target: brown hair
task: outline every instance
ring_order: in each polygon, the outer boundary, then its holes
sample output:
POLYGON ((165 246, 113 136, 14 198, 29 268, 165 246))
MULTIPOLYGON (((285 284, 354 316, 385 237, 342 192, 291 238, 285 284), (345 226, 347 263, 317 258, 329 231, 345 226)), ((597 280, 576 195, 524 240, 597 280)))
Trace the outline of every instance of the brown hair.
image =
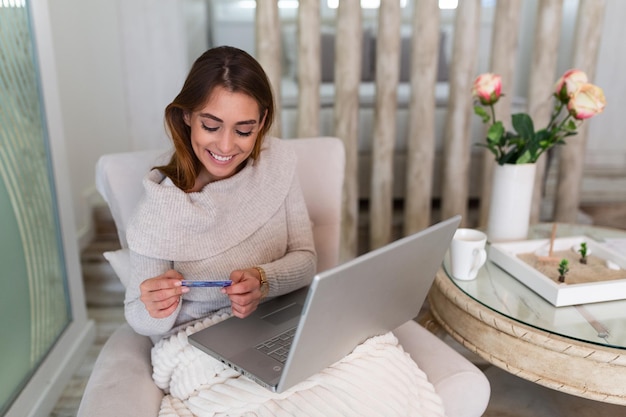
POLYGON ((239 92, 249 95, 257 102, 260 110, 259 121, 265 120, 259 132, 251 156, 254 160, 259 157, 264 137, 270 129, 274 118, 274 101, 271 85, 262 67, 254 58, 244 51, 233 47, 222 46, 207 50, 194 63, 179 94, 165 109, 165 124, 174 145, 174 153, 167 165, 155 167, 172 180, 175 185, 183 190, 188 191, 192 189, 201 166, 191 146, 191 128, 185 123, 184 115, 195 111, 205 104, 216 87, 220 86, 231 92, 239 92))

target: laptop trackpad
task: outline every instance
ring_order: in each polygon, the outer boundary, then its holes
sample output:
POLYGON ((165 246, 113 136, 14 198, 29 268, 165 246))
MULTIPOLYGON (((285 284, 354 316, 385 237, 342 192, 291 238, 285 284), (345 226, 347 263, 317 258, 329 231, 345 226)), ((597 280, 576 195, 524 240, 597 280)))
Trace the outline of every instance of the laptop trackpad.
POLYGON ((300 303, 294 303, 283 308, 275 311, 262 317, 262 319, 276 325, 283 323, 291 319, 300 315, 303 307, 300 303))

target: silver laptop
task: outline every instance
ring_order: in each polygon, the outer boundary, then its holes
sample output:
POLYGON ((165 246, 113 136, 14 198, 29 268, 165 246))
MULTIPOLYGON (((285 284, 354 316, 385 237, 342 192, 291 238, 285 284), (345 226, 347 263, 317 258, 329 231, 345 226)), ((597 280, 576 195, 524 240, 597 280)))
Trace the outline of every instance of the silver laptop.
POLYGON ((396 241, 315 276, 310 286, 262 303, 253 314, 244 319, 233 317, 189 336, 190 343, 265 387, 276 392, 282 392, 349 354, 356 346, 370 337, 386 333, 417 316, 460 221, 460 216, 456 216, 412 235, 396 241), (280 346, 284 343, 291 343, 290 347, 280 346))

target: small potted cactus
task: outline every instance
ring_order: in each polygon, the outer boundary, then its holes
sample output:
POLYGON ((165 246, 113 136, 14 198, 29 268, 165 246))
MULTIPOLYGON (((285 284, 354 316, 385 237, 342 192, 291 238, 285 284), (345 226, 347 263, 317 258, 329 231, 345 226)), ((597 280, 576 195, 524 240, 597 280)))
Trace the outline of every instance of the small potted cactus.
POLYGON ((569 263, 567 259, 562 259, 559 264, 558 267, 559 276, 558 279, 559 282, 564 283, 565 281, 565 276, 569 270, 569 266, 568 265, 569 263))
POLYGON ((588 247, 586 242, 582 242, 578 251, 578 254, 579 252, 581 256, 579 261, 580 261, 581 264, 587 264, 588 247))

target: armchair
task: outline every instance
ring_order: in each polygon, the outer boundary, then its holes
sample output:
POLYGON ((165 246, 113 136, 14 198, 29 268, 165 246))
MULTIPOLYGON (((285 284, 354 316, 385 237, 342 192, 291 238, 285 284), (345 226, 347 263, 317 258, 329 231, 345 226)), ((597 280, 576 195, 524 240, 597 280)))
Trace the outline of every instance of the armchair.
MULTIPOLYGON (((78 417, 153 417, 157 415, 163 394, 153 381, 150 354, 152 344, 149 338, 136 333, 125 323, 108 340, 100 353, 86 387, 78 412, 78 417)), ((313 226, 313 231, 318 258, 318 271, 333 267, 338 261, 344 167, 345 161, 343 143, 337 138, 290 139, 298 158, 298 173, 313 226)), ((404 348, 424 371, 442 399, 448 417, 479 417, 486 408, 490 393, 489 383, 483 373, 462 356, 414 321, 409 321, 393 331, 404 348)), ((153 165, 163 162, 169 156, 166 151, 153 150, 103 155, 96 165, 96 185, 111 210, 118 232, 122 249, 104 254, 124 284, 127 284, 128 252, 125 236, 127 221, 142 193, 141 179, 153 165)))

